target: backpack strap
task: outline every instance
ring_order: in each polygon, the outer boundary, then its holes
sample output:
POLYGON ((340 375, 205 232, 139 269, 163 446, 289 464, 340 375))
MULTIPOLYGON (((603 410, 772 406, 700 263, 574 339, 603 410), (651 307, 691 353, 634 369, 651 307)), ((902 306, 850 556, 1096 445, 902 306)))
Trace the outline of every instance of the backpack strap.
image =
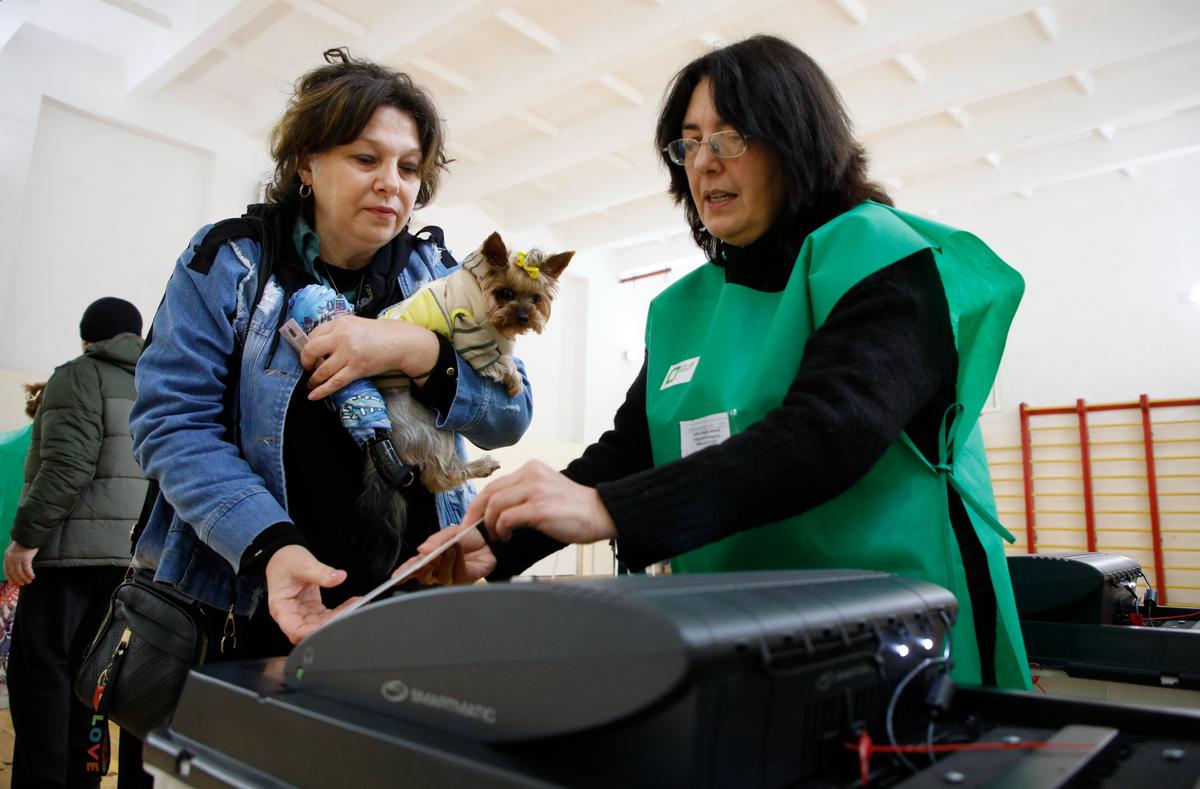
POLYGON ((207 275, 221 246, 229 240, 237 238, 251 238, 260 242, 262 234, 262 221, 254 217, 244 216, 220 221, 213 225, 201 241, 193 246, 193 258, 186 267, 203 275, 207 275))
MULTIPOLYGON (((256 206, 250 206, 244 216, 223 220, 213 225, 203 239, 193 246, 194 254, 187 268, 207 276, 222 245, 231 240, 239 238, 249 238, 259 243, 261 252, 257 270, 256 288, 251 310, 259 303, 272 273, 274 261, 274 243, 262 217, 255 214, 256 206)), ((225 390, 224 417, 226 438, 236 446, 239 442, 237 405, 243 346, 235 337, 235 344, 229 360, 229 372, 225 390)), ((138 520, 130 532, 132 554, 152 512, 161 490, 157 480, 151 480, 138 520)), ((143 344, 143 351, 152 343, 153 323, 143 344)))
POLYGON ((444 239, 444 232, 440 227, 436 226, 428 225, 419 230, 413 237, 419 239, 427 235, 427 240, 433 243, 439 251, 441 261, 446 268, 454 268, 460 264, 453 256, 446 247, 444 239))
POLYGON ((234 239, 248 238, 259 243, 261 251, 257 274, 256 289, 252 306, 256 306, 260 300, 271 275, 274 259, 274 242, 263 218, 257 206, 249 206, 246 214, 240 217, 223 220, 213 225, 203 239, 193 246, 193 256, 187 267, 192 270, 206 276, 209 272, 222 245, 234 239))
POLYGON ((443 230, 437 226, 427 225, 413 235, 417 238, 427 234, 431 240, 441 249, 445 250, 444 234, 443 230))

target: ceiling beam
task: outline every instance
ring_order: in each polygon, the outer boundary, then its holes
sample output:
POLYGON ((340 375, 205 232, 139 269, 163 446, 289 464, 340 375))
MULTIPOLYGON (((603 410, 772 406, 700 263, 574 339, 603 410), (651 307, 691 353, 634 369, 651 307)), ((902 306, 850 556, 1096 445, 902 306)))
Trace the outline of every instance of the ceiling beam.
POLYGON ((1172 158, 1200 153, 1200 108, 1177 115, 1166 120, 1119 131, 1110 142, 1088 135, 1061 145, 1030 151, 1020 156, 1007 157, 1003 167, 998 169, 970 165, 912 181, 897 197, 898 204, 919 213, 935 208, 959 205, 1032 188, 1035 193, 1046 186, 1172 158))
MULTIPOLYGON (((537 178, 541 178, 578 163, 581 151, 587 151, 598 157, 617 151, 640 139, 652 140, 653 120, 646 109, 630 105, 603 112, 589 114, 559 126, 559 135, 555 139, 537 138, 508 146, 503 157, 491 157, 486 166, 463 164, 454 166, 453 175, 447 180, 446 189, 439 199, 451 203, 489 193, 501 191, 537 178)), ((458 127, 451 125, 452 133, 458 133, 458 127)))
MULTIPOLYGON (((516 229, 552 224, 572 225, 572 220, 602 209, 619 211, 620 205, 666 193, 667 179, 655 163, 642 161, 629 173, 604 176, 576 184, 569 193, 550 200, 528 201, 510 210, 509 218, 516 229)), ((962 168, 954 166, 982 160, 990 164, 989 169, 1007 170, 1008 176, 1023 181, 1013 189, 1035 188, 1065 174, 1049 167, 1062 149, 1058 145, 1037 152, 1032 161, 1040 162, 1032 169, 1019 167, 1020 158, 1001 157, 989 144, 994 138, 1019 139, 1027 124, 1019 119, 1027 114, 1022 113, 1008 119, 1008 130, 979 130, 984 139, 963 138, 967 145, 960 143, 953 160, 929 158, 929 151, 942 151, 942 142, 936 138, 925 140, 925 167, 912 166, 911 170, 953 169, 946 181, 935 179, 935 183, 958 182, 962 168)), ((902 189, 892 185, 895 197, 918 210, 957 204, 968 199, 949 191, 934 198, 918 174, 916 185, 906 180, 902 189)), ((1185 107, 1200 107, 1200 94, 1187 94, 1187 84, 1183 82, 1158 84, 1158 93, 1145 98, 1153 101, 1153 113, 1177 103, 1185 107), (1185 98, 1172 101, 1171 89, 1185 98)), ((1083 134, 1102 114, 1060 110, 1055 120, 1058 139, 1068 133, 1083 134)), ((1155 153, 1144 137, 1124 149, 1113 151, 1099 166, 1105 169, 1114 169, 1127 159, 1143 159, 1155 153)), ((655 224, 641 229, 641 233, 665 233, 666 229, 655 224)), ((1177 137, 1168 139, 1171 151, 1177 151, 1181 141, 1177 137)), ((563 237, 583 246, 585 241, 576 241, 570 230, 564 230, 563 237)), ((1113 96, 1111 102, 1120 108, 1125 98, 1113 96)), ((582 219, 584 235, 590 232, 589 219, 582 219)), ((968 169, 970 180, 980 176, 976 169, 968 169)), ((676 221, 682 223, 677 209, 672 209, 676 221)), ((1076 161, 1065 153, 1062 162, 1076 161)), ((1114 136, 1119 139, 1130 132, 1123 132, 1114 136)), ((1026 138, 1025 145, 1035 144, 1026 138)))
MULTIPOLYGON (((578 162, 580 148, 599 156, 628 144, 630 122, 640 116, 628 109, 595 114, 573 124, 564 124, 559 141, 543 140, 509 150, 503 159, 493 159, 487 168, 462 168, 457 170, 443 199, 452 201, 462 195, 498 192, 534 178, 542 178, 578 162)), ((1183 47, 1175 47, 1175 63, 1164 68, 1133 61, 1103 71, 1104 90, 1086 98, 1072 91, 1082 102, 1044 101, 1029 111, 1056 119, 1051 129, 1053 135, 1069 134, 1108 122, 1109 114, 1131 100, 1137 106, 1135 92, 1142 92, 1147 101, 1176 108, 1190 104, 1192 94, 1179 87, 1195 84, 1187 75, 1197 59, 1183 47), (1144 78, 1157 72, 1161 78, 1144 78), (1129 79, 1120 78, 1128 68, 1129 79)), ((971 135, 944 129, 936 142, 932 137, 910 141, 911 150, 886 145, 889 133, 878 134, 886 150, 874 149, 875 171, 893 177, 919 171, 941 161, 977 159, 1028 141, 1028 122, 1011 105, 994 111, 986 102, 971 108, 971 135)), ((1189 37, 1191 13, 1182 13, 1183 25, 1152 25, 1149 33, 1142 32, 1148 25, 1113 5, 1114 20, 1079 20, 1071 23, 1070 45, 1062 41, 1043 52, 1064 76, 1083 68, 1098 68, 1145 52, 1172 37, 1189 37), (1062 51, 1069 50, 1069 64, 1063 61, 1062 51)), ((521 227, 569 220, 572 209, 580 216, 664 192, 667 180, 656 165, 647 167, 645 159, 616 182, 610 173, 572 183, 563 197, 525 203, 513 214, 521 227)), ((962 86, 991 81, 990 92, 998 95, 1020 92, 1046 79, 1035 63, 1026 68, 1001 68, 987 61, 950 76, 956 97, 967 97, 962 86), (991 75, 1013 73, 1012 81, 1002 83, 991 75)), ((877 116, 876 123, 889 132, 906 130, 898 121, 909 113, 902 105, 889 116, 877 116)), ((640 119, 646 141, 650 139, 650 118, 640 119)), ((931 116, 946 109, 945 103, 930 104, 931 116)), ((1007 3, 1003 9, 1009 13, 1019 9, 1020 3, 1007 3)), ((1024 60, 1041 61, 1026 54, 1024 60)), ((925 88, 937 90, 927 81, 925 88)))
POLYGON ((578 216, 611 208, 641 197, 667 191, 668 179, 655 157, 648 151, 640 151, 632 161, 626 160, 624 171, 604 172, 584 178, 573 179, 568 190, 554 198, 531 201, 524 199, 508 210, 508 220, 516 230, 562 222, 578 216))
MULTIPOLYGON (((486 167, 458 166, 439 199, 451 202, 507 189, 531 179, 542 178, 578 162, 580 149, 590 151, 599 157, 630 145, 632 132, 650 144, 655 120, 652 108, 624 107, 595 113, 563 125, 557 141, 535 140, 511 146, 502 157, 493 157, 486 167)), ((956 34, 1027 12, 1036 5, 1034 0, 981 0, 967 5, 959 0, 924 0, 921 14, 897 10, 889 5, 875 12, 869 31, 856 28, 845 34, 826 26, 816 31, 805 31, 804 39, 811 36, 828 58, 818 61, 825 64, 882 62, 927 40, 927 29, 935 29, 942 35, 956 34), (939 20, 930 27, 929 19, 939 20), (831 39, 831 45, 818 43, 831 39)), ((457 104, 444 106, 454 132, 461 134, 469 129, 454 107, 468 107, 470 97, 462 97, 457 104)), ((535 92, 546 92, 540 78, 533 79, 527 74, 515 81, 535 92)), ((764 7, 748 1, 737 12, 749 14, 764 7)), ((612 54, 614 64, 627 60, 630 54, 623 50, 612 54)), ((789 16, 808 17, 789 7, 789 16)), ((687 29, 679 34, 680 38, 692 34, 687 29)))
POLYGON ((764 2, 751 0, 692 0, 684 14, 672 6, 624 6, 624 12, 605 13, 582 26, 561 42, 561 51, 568 56, 543 51, 507 59, 504 64, 479 83, 477 93, 469 97, 453 97, 443 105, 447 117, 460 132, 478 129, 509 114, 513 108, 544 101, 549 85, 557 91, 590 81, 599 73, 606 73, 627 62, 630 57, 664 45, 666 40, 681 40, 697 36, 711 17, 740 5, 739 9, 763 7, 764 2))
POLYGON ((94 49, 84 48, 46 29, 31 25, 27 32, 9 44, 19 50, 5 52, 30 65, 30 75, 14 71, 14 79, 29 80, 36 74, 37 84, 45 97, 114 123, 205 151, 227 151, 236 157, 247 151, 260 151, 261 145, 252 139, 242 124, 231 125, 218 115, 206 111, 207 101, 193 101, 167 90, 150 99, 129 94, 125 89, 125 76, 118 61, 94 49), (79 73, 87 73, 90 79, 80 80, 79 73))
POLYGON ((392 12, 371 20, 366 42, 368 56, 391 62, 405 62, 413 56, 434 53, 437 47, 488 19, 512 0, 438 0, 437 3, 422 3, 420 13, 414 14, 408 4, 396 3, 392 12))
POLYGON ((847 25, 814 27, 806 20, 789 14, 781 19, 781 32, 786 34, 835 77, 885 61, 899 54, 908 53, 1027 13, 1039 5, 1038 0, 921 0, 920 3, 886 3, 872 10, 869 25, 861 28, 847 25))
POLYGON ((642 106, 644 102, 644 94, 634 86, 610 73, 605 73, 597 77, 596 81, 614 93, 636 106, 642 106))
POLYGON ((929 76, 924 84, 874 84, 846 94, 846 101, 857 128, 865 133, 929 116, 952 107, 963 107, 1061 77, 1147 54, 1156 50, 1200 39, 1200 4, 1189 0, 1160 0, 1153 15, 1123 0, 1063 0, 1058 6, 1058 17, 1071 35, 1054 44, 1031 51, 1028 42, 1012 36, 1000 40, 966 64, 947 73, 938 73, 925 64, 929 76))
POLYGON ((902 53, 895 56, 894 61, 911 80, 916 83, 924 83, 926 76, 924 68, 916 57, 910 53, 902 53))
POLYGON ((518 110, 511 113, 512 117, 528 126, 532 129, 540 132, 548 136, 554 137, 559 135, 559 128, 554 124, 537 114, 523 110, 518 110))
POLYGON ((549 51, 555 53, 559 52, 561 45, 559 38, 530 19, 509 8, 505 8, 496 13, 496 19, 509 28, 549 51))
POLYGON ((1042 145, 1091 129, 1101 129, 1116 121, 1133 119, 1143 115, 1176 111, 1200 105, 1200 84, 1194 77, 1200 73, 1200 44, 1192 44, 1113 64, 1100 72, 1105 89, 1089 97, 1079 93, 1068 80, 1060 80, 1020 94, 1013 100, 980 103, 973 106, 971 134, 964 135, 958 129, 932 119, 887 129, 865 140, 875 177, 904 177, 920 171, 947 167, 998 151, 1003 152, 1033 145, 1042 145))
POLYGON ((576 218, 554 226, 556 233, 574 249, 607 248, 618 246, 630 246, 648 240, 655 240, 687 231, 682 210, 664 194, 659 196, 639 200, 635 204, 621 207, 612 218, 595 214, 576 218))
POLYGON ((210 2, 191 4, 188 18, 176 19, 174 28, 146 46, 137 48, 127 65, 127 87, 130 92, 140 95, 153 95, 202 58, 270 5, 272 0, 208 0, 210 2))
POLYGON ((1153 164, 1140 168, 1136 179, 1110 175, 1065 182, 1046 188, 1028 200, 1018 194, 1006 194, 950 209, 944 212, 944 220, 953 226, 969 228, 987 241, 989 228, 1028 221, 1036 216, 1037 221, 1052 221, 1056 214, 1065 214, 1076 222, 1081 212, 1115 206, 1124 213, 1137 206, 1157 204, 1160 195, 1193 190, 1196 183, 1200 183, 1200 155, 1191 155, 1153 164))
POLYGON ((354 42, 366 41, 369 30, 367 26, 319 0, 285 0, 286 3, 294 9, 326 24, 350 36, 354 42))
POLYGON ((1091 71, 1085 70, 1081 70, 1070 75, 1073 81, 1081 93, 1085 95, 1092 95, 1095 91, 1095 80, 1091 71))
POLYGON ((412 55, 407 58, 407 62, 414 67, 451 85, 469 93, 473 88, 473 81, 465 75, 425 55, 412 55))
POLYGON ((848 19, 859 25, 865 25, 868 21, 868 13, 867 9, 861 0, 833 0, 848 19))
MULTIPOLYGON (((1105 89, 1089 98, 1078 93, 1067 80, 1018 97, 1033 97, 1020 103, 1001 102, 977 104, 971 114, 971 134, 964 134, 960 127, 932 121, 887 129, 868 142, 873 177, 907 181, 911 176, 1033 146, 1045 146, 1092 129, 1110 128, 1113 121, 1127 120, 1200 106, 1200 86, 1193 77, 1200 72, 1200 45, 1187 45, 1112 65, 1103 72, 1105 89), (1037 118, 1036 134, 1031 133, 1031 118, 1037 118)), ((665 192, 668 180, 654 157, 647 151, 627 174, 605 174, 573 179, 565 195, 543 200, 526 200, 509 212, 515 227, 521 228, 569 221, 572 215, 580 216, 665 192)), ((906 196, 894 183, 888 187, 900 197, 906 196)))
POLYGON ((1056 16, 1053 9, 1048 6, 1039 6, 1030 12, 1031 16, 1035 23, 1039 31, 1047 41, 1057 41, 1060 35, 1060 27, 1056 16))
POLYGON ((259 48, 245 46, 237 44, 231 40, 226 40, 217 45, 216 50, 222 54, 242 64, 259 70, 284 84, 290 84, 297 75, 278 64, 259 48))

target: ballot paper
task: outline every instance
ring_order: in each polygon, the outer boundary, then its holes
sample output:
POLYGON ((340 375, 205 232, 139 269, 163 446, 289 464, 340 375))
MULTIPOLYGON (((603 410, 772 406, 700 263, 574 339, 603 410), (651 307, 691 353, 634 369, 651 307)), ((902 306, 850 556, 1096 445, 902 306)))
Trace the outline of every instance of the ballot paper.
POLYGON ((467 535, 477 531, 483 535, 486 543, 488 539, 483 520, 479 519, 469 528, 463 529, 452 538, 422 558, 402 573, 389 578, 340 612, 339 616, 351 613, 390 589, 409 579, 463 539, 467 535))

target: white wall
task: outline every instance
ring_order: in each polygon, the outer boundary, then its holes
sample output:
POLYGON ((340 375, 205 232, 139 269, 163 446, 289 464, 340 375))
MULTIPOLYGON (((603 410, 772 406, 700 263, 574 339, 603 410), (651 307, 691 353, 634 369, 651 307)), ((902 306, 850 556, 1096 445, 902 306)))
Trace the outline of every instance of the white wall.
POLYGON ((1072 405, 1078 397, 1093 403, 1135 401, 1142 392, 1154 399, 1200 397, 1200 306, 1184 302, 1183 294, 1200 284, 1200 155, 1145 167, 1133 180, 1118 172, 1068 184, 1035 196, 1033 201, 1014 196, 1009 204, 992 205, 991 222, 987 211, 962 212, 961 220, 1026 277, 1026 293, 1011 332, 999 378, 1000 412, 984 416, 982 423, 989 444, 1019 444, 1017 409, 1022 401, 1032 406, 1072 405))
POLYGON ((20 390, 8 391, 21 382, 45 379, 54 367, 80 352, 77 326, 84 307, 98 296, 119 295, 136 303, 148 324, 175 258, 201 223, 241 213, 270 164, 261 144, 197 112, 187 101, 165 92, 148 99, 127 92, 122 64, 107 55, 77 46, 39 28, 25 26, 0 51, 0 240, 0 402, 0 430, 24 423, 20 390))
POLYGON ((80 353, 78 320, 89 303, 103 296, 119 296, 136 304, 148 325, 177 255, 204 220, 211 194, 212 153, 166 141, 88 115, 48 98, 42 103, 21 212, 21 221, 0 326, 0 355, 11 368, 43 370, 80 353))

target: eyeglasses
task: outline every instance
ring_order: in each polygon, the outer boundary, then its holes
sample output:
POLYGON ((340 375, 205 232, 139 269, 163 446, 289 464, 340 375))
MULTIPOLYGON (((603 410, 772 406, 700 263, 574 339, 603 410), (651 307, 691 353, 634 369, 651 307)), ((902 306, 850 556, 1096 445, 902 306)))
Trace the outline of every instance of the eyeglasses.
POLYGON ((662 149, 674 164, 681 165, 694 161, 695 156, 701 144, 707 145, 710 151, 715 157, 723 159, 740 157, 747 150, 748 144, 747 138, 734 129, 713 133, 703 140, 689 139, 681 139, 673 141, 662 149))

